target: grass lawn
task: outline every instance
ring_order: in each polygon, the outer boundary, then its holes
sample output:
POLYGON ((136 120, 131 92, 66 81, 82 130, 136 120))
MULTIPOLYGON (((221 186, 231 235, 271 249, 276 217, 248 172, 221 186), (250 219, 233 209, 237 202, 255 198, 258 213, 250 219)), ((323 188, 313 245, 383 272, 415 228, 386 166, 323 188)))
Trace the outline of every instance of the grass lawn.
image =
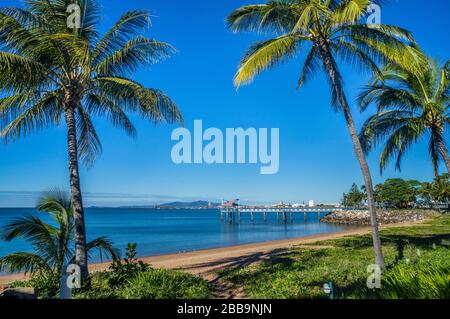
MULTIPOLYGON (((370 291, 365 287, 368 275, 367 266, 373 263, 374 257, 371 235, 365 235, 318 242, 305 247, 274 251, 268 260, 260 264, 238 268, 224 270, 220 274, 223 279, 243 287, 248 296, 252 298, 327 298, 321 286, 326 282, 333 282, 335 293, 335 298, 369 298, 374 296, 374 291, 370 291)), ((450 216, 444 215, 414 226, 408 227, 389 228, 381 231, 383 247, 387 268, 382 278, 386 278, 396 270, 408 268, 431 270, 439 270, 443 275, 445 294, 450 290, 450 216)), ((414 281, 416 276, 413 270, 408 280, 414 281)), ((375 293, 384 290, 382 285, 375 293)), ((403 286, 414 286, 407 282, 403 286)), ((425 290, 433 290, 430 285, 425 290)))

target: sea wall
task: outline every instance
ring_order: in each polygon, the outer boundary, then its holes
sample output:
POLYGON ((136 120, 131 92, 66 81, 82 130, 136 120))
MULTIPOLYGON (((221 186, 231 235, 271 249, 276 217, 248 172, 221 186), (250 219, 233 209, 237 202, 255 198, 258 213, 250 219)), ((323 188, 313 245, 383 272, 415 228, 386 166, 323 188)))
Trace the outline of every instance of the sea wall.
MULTIPOLYGON (((428 210, 413 209, 409 210, 378 210, 377 213, 379 224, 387 224, 418 221, 430 218, 439 214, 438 212, 428 210)), ((368 210, 347 210, 343 211, 337 211, 333 212, 321 219, 322 222, 328 223, 352 225, 370 225, 370 216, 368 210)))

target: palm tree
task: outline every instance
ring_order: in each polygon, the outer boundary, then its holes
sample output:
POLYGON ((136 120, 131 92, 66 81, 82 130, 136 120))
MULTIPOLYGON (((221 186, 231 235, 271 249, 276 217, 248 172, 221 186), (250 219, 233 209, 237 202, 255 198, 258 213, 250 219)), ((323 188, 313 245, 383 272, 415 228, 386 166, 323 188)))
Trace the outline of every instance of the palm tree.
POLYGON ((113 27, 101 37, 97 31, 99 18, 97 0, 77 0, 81 13, 80 28, 69 29, 67 7, 74 4, 74 0, 26 0, 26 9, 12 8, 0 8, 0 42, 4 51, 0 51, 0 89, 6 96, 0 99, 0 137, 7 143, 35 131, 66 122, 71 198, 75 225, 76 263, 80 266, 83 279, 88 275, 86 236, 78 160, 81 159, 90 166, 101 151, 101 145, 92 120, 93 116, 106 117, 115 126, 123 129, 129 136, 136 136, 136 130, 126 113, 136 112, 144 119, 149 119, 155 122, 182 122, 181 115, 175 103, 160 90, 148 88, 128 77, 140 66, 155 63, 169 56, 174 50, 171 45, 139 35, 150 23, 149 13, 145 11, 133 11, 125 13, 113 27))
POLYGON ((449 174, 442 174, 441 176, 437 176, 434 180, 431 187, 433 197, 437 202, 442 203, 447 203, 447 210, 450 206, 450 183, 449 174))
POLYGON ((364 124, 360 134, 363 148, 366 152, 385 139, 385 143, 380 162, 380 169, 382 173, 392 158, 396 158, 396 169, 400 170, 402 158, 407 150, 416 142, 424 137, 428 138, 428 149, 436 178, 439 174, 438 171, 439 163, 442 159, 449 173, 450 171, 450 160, 444 138, 444 130, 450 122, 450 79, 445 67, 439 67, 438 63, 430 59, 425 67, 419 72, 412 72, 397 65, 389 65, 385 67, 380 75, 367 87, 361 92, 359 100, 363 111, 373 102, 377 108, 377 113, 369 118, 364 124))
MULTIPOLYGON (((44 194, 38 202, 37 208, 39 212, 43 212, 52 216, 52 224, 46 223, 38 217, 31 214, 13 219, 1 228, 1 238, 9 242, 20 237, 29 242, 34 248, 35 253, 17 252, 0 258, 0 270, 17 271, 23 271, 32 275, 40 274, 45 276, 52 275, 59 277, 66 264, 72 262, 74 257, 73 252, 73 231, 74 225, 73 210, 69 194, 59 191, 53 191, 44 194)), ((99 237, 87 243, 87 252, 90 253, 97 249, 102 255, 117 258, 118 252, 106 237, 99 237)))
POLYGON ((336 111, 343 112, 363 175, 368 197, 368 204, 371 216, 373 240, 377 264, 384 268, 384 262, 379 235, 371 175, 362 149, 344 90, 342 77, 337 64, 337 58, 365 69, 367 68, 378 73, 376 62, 389 60, 414 66, 409 59, 414 56, 414 50, 404 42, 414 41, 407 31, 396 27, 383 25, 367 25, 359 22, 367 13, 369 1, 349 0, 277 0, 262 4, 244 6, 232 12, 228 18, 228 27, 235 32, 252 31, 269 34, 273 34, 275 38, 259 42, 250 47, 242 60, 234 80, 236 87, 252 81, 255 75, 294 56, 301 49, 303 44, 309 43, 309 52, 306 57, 298 83, 298 87, 305 85, 315 74, 321 64, 330 83, 332 96, 332 105, 336 111))

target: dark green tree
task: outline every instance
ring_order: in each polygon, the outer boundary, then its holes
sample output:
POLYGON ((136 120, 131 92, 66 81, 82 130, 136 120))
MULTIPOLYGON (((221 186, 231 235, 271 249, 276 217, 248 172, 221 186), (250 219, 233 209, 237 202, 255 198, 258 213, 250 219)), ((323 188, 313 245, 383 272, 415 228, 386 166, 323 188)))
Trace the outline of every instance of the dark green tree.
POLYGON ((386 180, 383 184, 376 185, 375 190, 375 195, 377 203, 382 206, 388 207, 403 208, 407 208, 413 206, 416 202, 417 198, 416 198, 419 194, 419 188, 421 183, 415 180, 409 180, 409 181, 398 178, 394 179, 390 179, 386 180))
POLYGON ((357 184, 355 183, 354 182, 348 193, 344 193, 343 196, 342 204, 347 207, 360 208, 363 206, 367 196, 366 195, 363 188, 359 189, 357 184))

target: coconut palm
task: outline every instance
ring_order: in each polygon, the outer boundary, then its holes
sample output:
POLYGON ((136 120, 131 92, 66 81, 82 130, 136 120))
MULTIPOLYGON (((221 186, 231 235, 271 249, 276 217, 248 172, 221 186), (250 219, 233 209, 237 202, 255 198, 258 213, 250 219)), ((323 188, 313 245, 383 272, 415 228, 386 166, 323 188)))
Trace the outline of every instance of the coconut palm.
POLYGON ((331 85, 332 105, 336 111, 343 112, 363 175, 368 197, 368 204, 371 215, 373 240, 377 264, 384 267, 384 260, 380 243, 371 176, 351 113, 349 104, 344 91, 343 80, 338 67, 338 59, 356 66, 379 73, 376 62, 389 60, 409 65, 412 69, 416 66, 411 62, 415 56, 414 49, 407 45, 407 42, 413 41, 412 36, 406 31, 397 27, 382 25, 368 25, 360 22, 366 15, 369 8, 369 0, 278 0, 260 4, 244 6, 232 12, 228 18, 228 27, 235 32, 252 31, 276 36, 270 39, 259 42, 250 47, 242 60, 234 80, 236 86, 251 82, 257 74, 292 57, 301 50, 308 50, 297 86, 302 88, 317 72, 321 65, 331 85))
POLYGON ((450 162, 444 137, 445 128, 450 124, 450 79, 444 66, 440 67, 438 63, 430 59, 425 67, 419 72, 412 72, 397 65, 389 65, 384 68, 381 74, 367 87, 361 92, 359 100, 363 111, 373 102, 377 109, 377 113, 369 118, 364 124, 360 134, 363 148, 366 152, 385 140, 384 148, 380 160, 380 169, 382 173, 391 159, 395 158, 395 168, 400 170, 403 156, 410 147, 422 138, 427 138, 429 154, 434 170, 435 176, 439 175, 438 170, 440 161, 443 160, 448 172, 450 172, 450 162))
MULTIPOLYGON (((73 230, 74 226, 73 209, 71 203, 70 196, 66 193, 59 191, 53 191, 44 194, 38 202, 37 208, 39 212, 49 214, 52 219, 52 223, 46 223, 38 217, 31 214, 13 219, 0 229, 2 239, 9 242, 18 238, 22 238, 29 242, 34 249, 34 253, 22 252, 17 252, 0 258, 0 270, 17 271, 22 271, 34 275, 38 274, 43 275, 55 275, 59 277, 66 264, 73 262, 74 256, 73 230)), ((97 250, 106 257, 116 258, 119 255, 117 251, 106 237, 99 237, 87 243, 87 249, 88 255, 97 250)))
POLYGON ((64 121, 66 126, 71 197, 75 224, 76 262, 81 268, 82 278, 87 276, 87 253, 85 223, 79 172, 79 158, 90 166, 101 151, 101 145, 92 120, 95 116, 108 118, 113 125, 122 129, 130 136, 136 136, 136 131, 127 114, 134 111, 143 118, 158 122, 181 122, 181 115, 175 103, 165 94, 159 90, 145 87, 129 77, 140 66, 155 63, 167 57, 174 50, 171 45, 140 35, 150 23, 149 13, 145 11, 133 11, 125 13, 102 37, 98 32, 99 11, 96 0, 79 0, 80 24, 78 29, 67 10, 74 0, 26 0, 26 9, 12 8, 0 8, 0 74, 0 89, 4 97, 0 99, 0 137, 7 143, 32 132, 52 126, 58 126, 64 121))

